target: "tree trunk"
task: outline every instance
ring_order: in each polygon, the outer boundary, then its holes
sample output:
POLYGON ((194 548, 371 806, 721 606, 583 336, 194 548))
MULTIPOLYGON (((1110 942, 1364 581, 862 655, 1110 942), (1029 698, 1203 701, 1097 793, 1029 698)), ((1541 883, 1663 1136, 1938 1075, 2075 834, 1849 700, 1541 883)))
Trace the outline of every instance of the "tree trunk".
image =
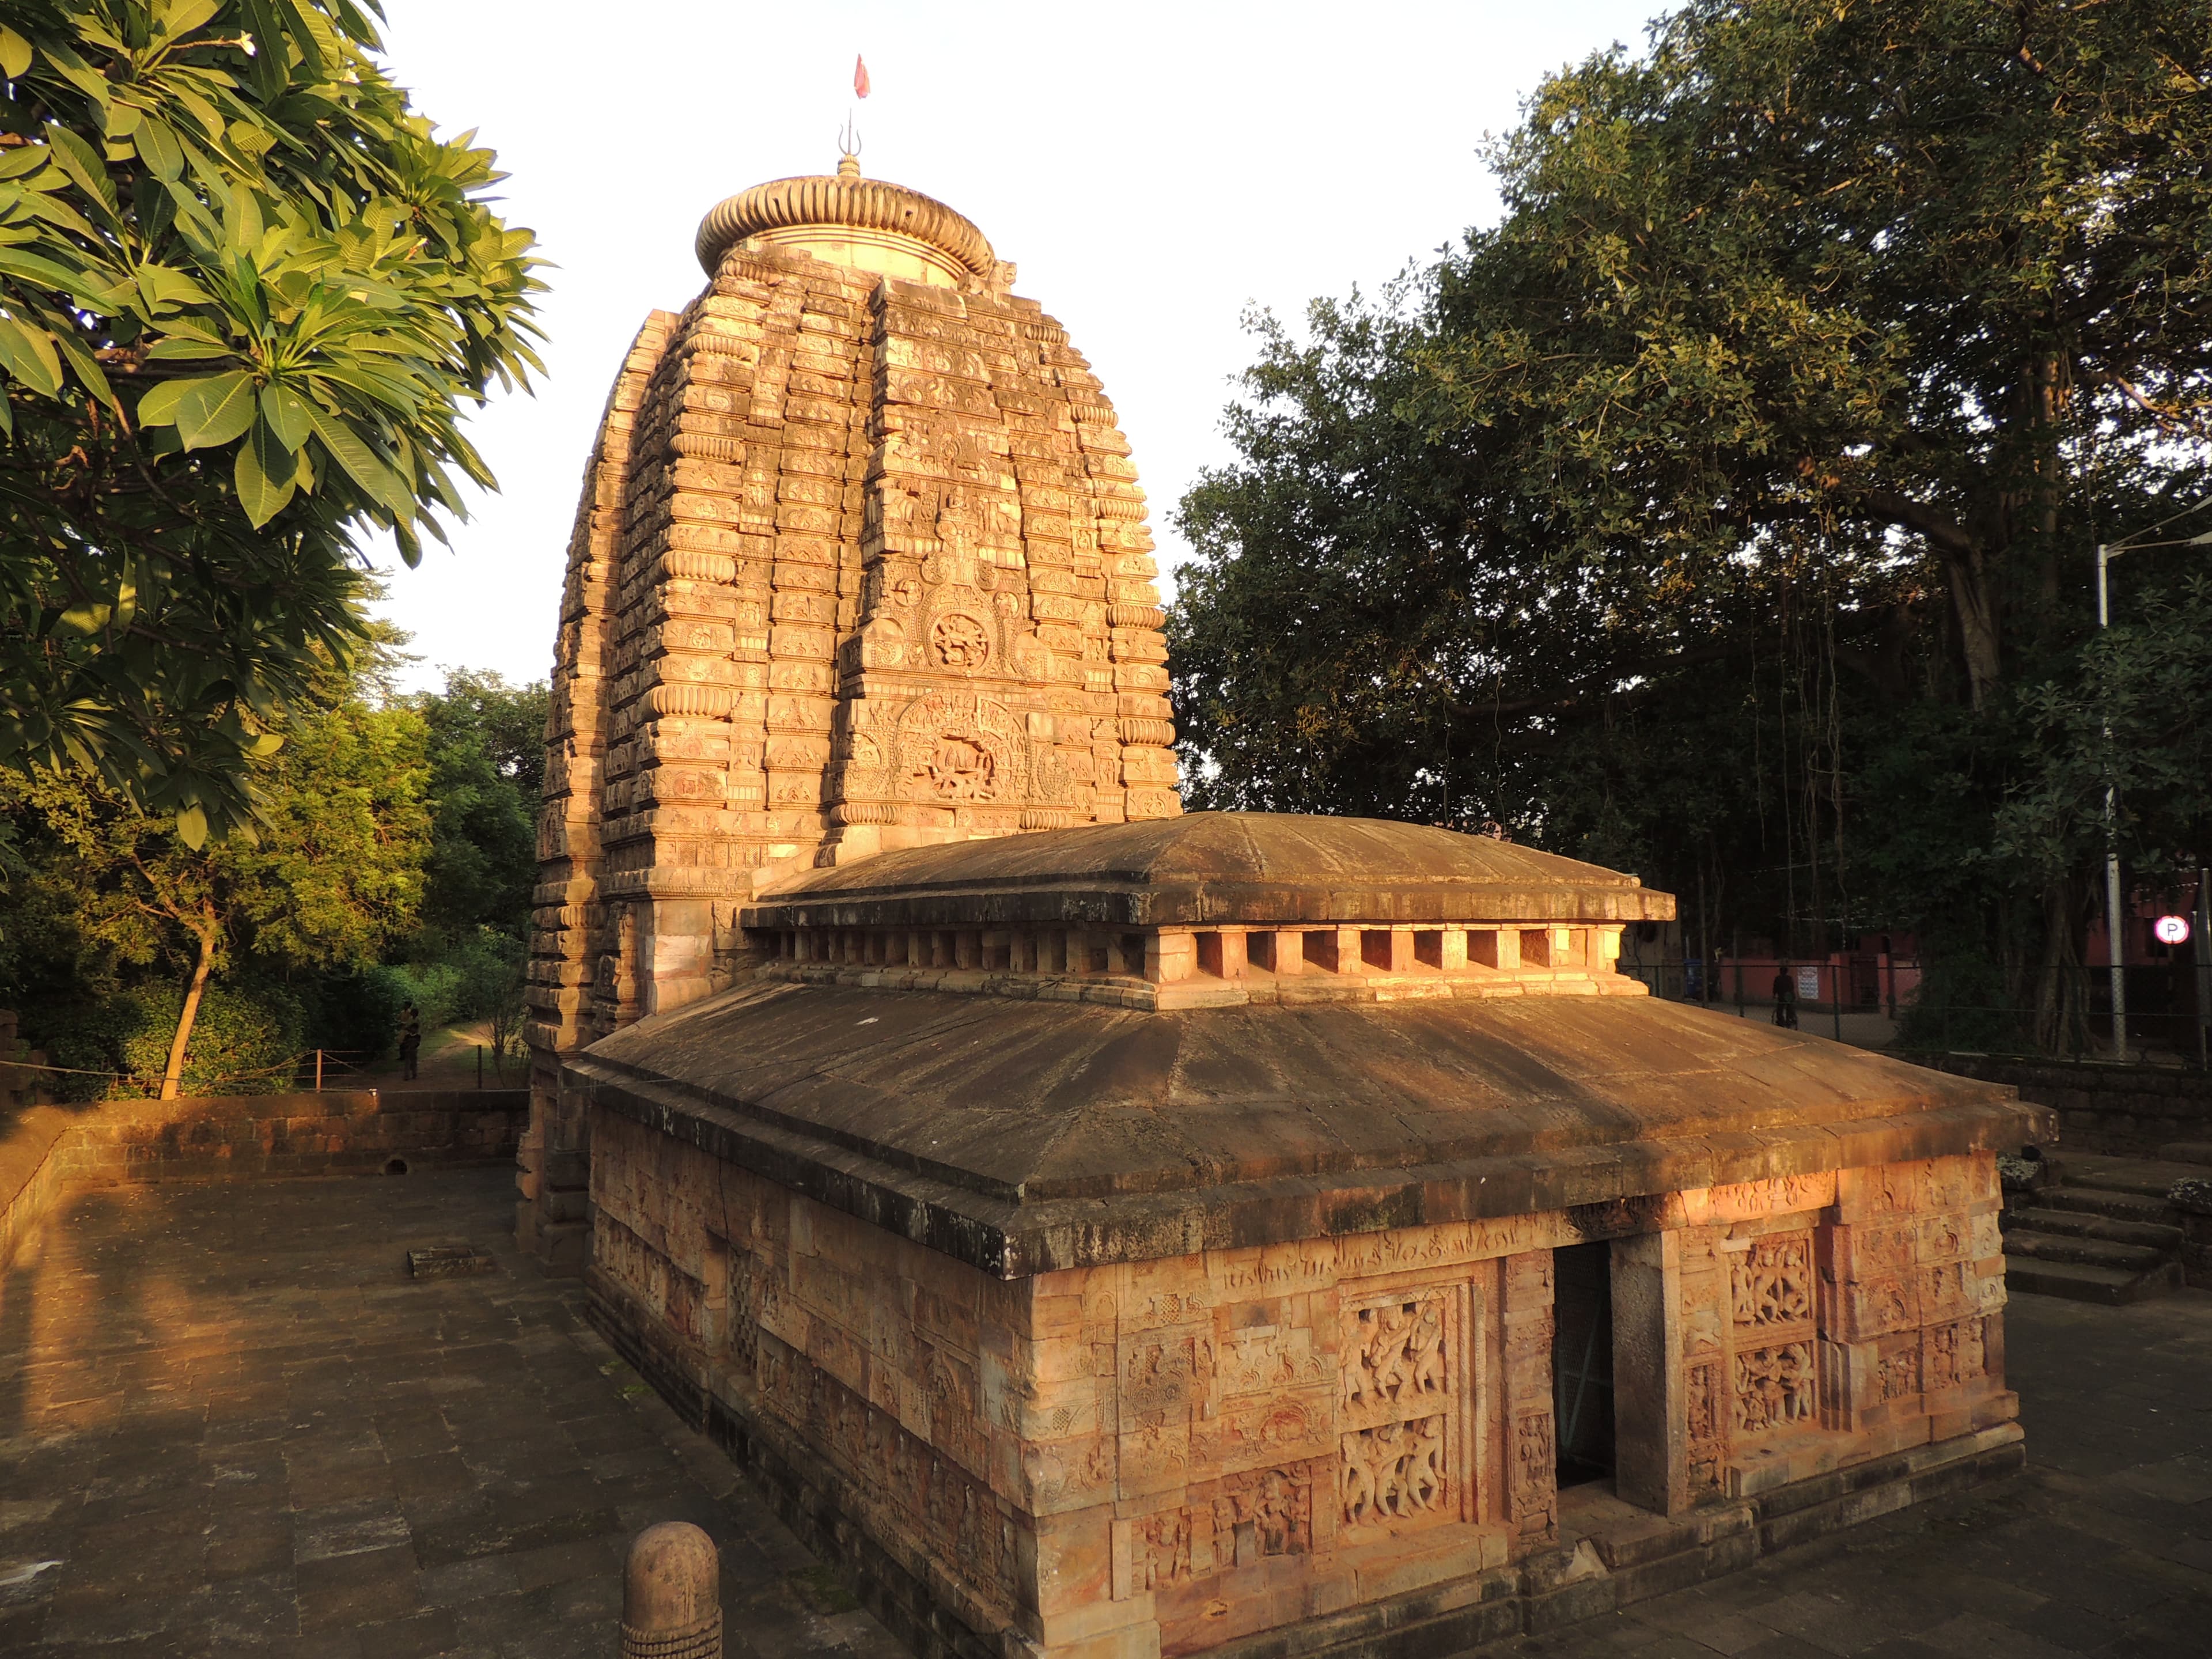
POLYGON ((2084 910, 2082 883, 2069 874, 2045 884, 2042 903, 2044 927, 2043 957, 2038 986, 2035 1037, 2039 1051, 2052 1054, 2069 1054, 2081 1051, 2086 1032, 2080 928, 2084 910))
POLYGON ((1998 625, 1980 558, 1954 557, 1946 560, 1948 585, 1960 634, 1972 708, 1979 711, 1999 684, 2002 673, 1998 625))
POLYGON ((2048 639, 2056 623, 2059 601, 2058 527, 2063 476, 2060 441, 2060 419, 2065 398, 2066 361, 2055 353, 2044 353, 2037 358, 2033 373, 2035 449, 2034 526, 2039 538, 2038 639, 2048 639))
POLYGON ((181 1073, 202 996, 210 975, 215 951, 212 916, 207 918, 205 930, 197 930, 200 952, 182 1006, 169 1051, 160 1098, 165 1101, 179 1098, 181 1073))

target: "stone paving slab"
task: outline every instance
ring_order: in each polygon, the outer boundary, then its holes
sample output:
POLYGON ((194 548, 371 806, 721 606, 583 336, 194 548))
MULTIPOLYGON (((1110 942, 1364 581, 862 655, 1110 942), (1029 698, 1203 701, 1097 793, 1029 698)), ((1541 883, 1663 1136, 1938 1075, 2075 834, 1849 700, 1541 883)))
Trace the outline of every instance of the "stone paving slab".
POLYGON ((2015 1480, 1898 1513, 1771 1559, 1737 1576, 1640 1604, 1601 1621, 1480 1649, 1480 1659, 1601 1659, 1631 1654, 1650 1659, 2204 1659, 2212 1655, 2212 1293, 2196 1290, 2125 1308, 2019 1296, 2006 1307, 2007 1380, 2021 1395, 2029 1467, 2015 1480))
POLYGON ((491 1170, 358 1181, 246 1182, 90 1191, 72 1198, 0 1280, 0 1653, 144 1659, 222 1654, 400 1659, 434 1655, 610 1659, 617 1652, 621 1556, 630 1535, 656 1520, 693 1520, 720 1545, 731 1655, 902 1655, 747 1489, 721 1452, 681 1423, 582 1322, 580 1285, 547 1279, 513 1250, 511 1174, 491 1170), (475 1244, 494 1258, 490 1273, 424 1282, 408 1276, 404 1251, 425 1244, 475 1244))
MULTIPOLYGON (((902 1651, 754 1497, 719 1450, 683 1425, 581 1322, 580 1286, 544 1278, 511 1247, 511 1181, 504 1171, 98 1190, 74 1197, 0 1281, 0 1654, 143 1659, 209 1655, 613 1659, 622 1549, 635 1529, 664 1518, 696 1521, 721 1545, 730 1654, 896 1659, 902 1651), (476 1244, 495 1258, 491 1273, 428 1282, 408 1278, 404 1252, 420 1244, 476 1244)), ((2031 1464, 2022 1478, 1878 1521, 1599 1622, 1484 1649, 1484 1657, 1697 1659, 2203 1659, 2212 1653, 2212 1294, 2195 1291, 2123 1309, 2022 1297, 2008 1309, 2008 1368, 2022 1396, 2031 1464)))

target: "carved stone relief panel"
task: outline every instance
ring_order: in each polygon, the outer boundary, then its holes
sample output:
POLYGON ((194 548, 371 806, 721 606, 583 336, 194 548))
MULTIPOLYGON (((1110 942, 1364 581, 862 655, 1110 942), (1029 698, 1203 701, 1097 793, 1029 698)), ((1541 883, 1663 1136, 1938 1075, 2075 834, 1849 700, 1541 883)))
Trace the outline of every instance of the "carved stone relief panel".
POLYGON ((1337 1520, 1346 1529, 1473 1517, 1467 1454, 1470 1410, 1474 1402, 1467 1334, 1468 1286, 1428 1285, 1348 1294, 1340 1305, 1337 1520))
POLYGON ((1513 1420, 1510 1480, 1510 1494, 1516 1529, 1526 1538, 1549 1531, 1556 1517, 1557 1476, 1552 1416, 1547 1412, 1527 1413, 1513 1420))
POLYGON ((1754 1437, 1817 1421, 1816 1311, 1814 1237, 1808 1227, 1729 1241, 1733 1390, 1730 1425, 1734 1437, 1754 1437))
POLYGON ((1686 1366, 1686 1404, 1688 1481, 1692 1491, 1710 1491, 1723 1485, 1727 1452, 1728 1417, 1723 1398, 1724 1357, 1714 1353, 1699 1358, 1686 1366))
POLYGON ((1214 1569, 1249 1565, 1267 1558, 1310 1553, 1313 1547, 1313 1492, 1310 1465, 1294 1465, 1252 1472, 1221 1481, 1203 1518, 1212 1522, 1206 1552, 1214 1569))
POLYGON ((1926 1390, 1931 1395, 1974 1381, 1985 1374, 1985 1359, 1981 1319, 1975 1317, 1927 1328, 1921 1355, 1926 1390))
POLYGON ((1876 1348, 1876 1389, 1878 1401, 1883 1403, 1911 1398, 1922 1392, 1922 1342, 1917 1333, 1882 1340, 1876 1348))
POLYGON ((1210 1325, 1124 1332, 1119 1344, 1117 1389, 1118 1427, 1124 1432, 1188 1421, 1196 1404, 1206 1397, 1212 1376, 1212 1346, 1210 1325))
POLYGON ((1314 1494, 1316 1462, 1289 1462, 1206 1482, 1192 1488, 1185 1501, 1140 1516, 1113 1521, 1111 1529, 1114 1599, 1169 1589, 1280 1557, 1307 1555, 1315 1550, 1314 1494))
POLYGON ((1030 786, 1029 744, 1017 719, 1004 705, 988 698, 933 692, 911 702, 899 718, 894 767, 912 797, 934 805, 957 806, 1024 799, 1030 786))
POLYGON ((1341 1343, 1344 1404, 1349 1418, 1368 1418, 1378 1415, 1398 1419, 1421 1409, 1440 1407, 1449 1395, 1445 1291, 1440 1290, 1397 1297, 1344 1310, 1341 1343))
POLYGON ((1813 1423, 1815 1414, 1815 1370, 1813 1344, 1808 1340, 1739 1352, 1735 1355, 1735 1395, 1734 1426, 1738 1434, 1750 1436, 1813 1423))
POLYGON ((1551 1537, 1556 1530, 1557 1501, 1555 1440, 1553 1417, 1552 1352, 1554 1317, 1553 1255, 1548 1248, 1509 1256, 1502 1265, 1501 1289, 1503 1310, 1506 1519, 1523 1542, 1551 1537))
POLYGON ((1733 1327, 1734 1292, 1731 1282, 1737 1258, 1723 1249, 1721 1229, 1700 1226, 1685 1230, 1680 1248, 1680 1281, 1686 1443, 1685 1479, 1691 1494, 1704 1494, 1719 1487, 1725 1480, 1729 1421, 1727 1381, 1729 1372, 1728 1342, 1733 1327))
POLYGON ((990 630, 975 617, 963 611, 953 610, 940 613, 931 624, 929 637, 932 657, 938 666, 955 672, 975 672, 988 666, 992 654, 990 630))
POLYGON ((1240 1335, 1220 1344, 1217 1351, 1216 1387, 1224 1396, 1281 1390, 1304 1389, 1327 1381, 1330 1360, 1314 1342, 1314 1332, 1308 1327, 1291 1326, 1255 1335, 1240 1335))
POLYGON ((1445 1418, 1441 1414, 1414 1422, 1392 1422, 1343 1437, 1340 1480, 1344 1525, 1351 1528, 1446 1513, 1450 1483, 1447 1468, 1445 1418))
POLYGON ((1131 1537, 1131 1577, 1128 1594, 1142 1594, 1164 1587, 1188 1582, 1191 1577, 1191 1526, 1188 1510, 1178 1507, 1135 1519, 1128 1523, 1131 1537))
POLYGON ((1750 1241, 1750 1248, 1736 1255, 1731 1267, 1731 1297, 1733 1320, 1738 1328, 1803 1324, 1814 1316, 1814 1286, 1811 1232, 1808 1231, 1773 1234, 1750 1241))

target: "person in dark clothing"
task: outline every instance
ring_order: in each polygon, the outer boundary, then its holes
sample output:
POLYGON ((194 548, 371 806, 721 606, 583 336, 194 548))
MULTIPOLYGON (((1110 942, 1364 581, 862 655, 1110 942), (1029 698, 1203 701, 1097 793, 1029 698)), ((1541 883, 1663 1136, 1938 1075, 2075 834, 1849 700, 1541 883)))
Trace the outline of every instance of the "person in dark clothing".
POLYGON ((398 1048, 403 1068, 403 1080, 415 1080, 417 1076, 417 1064, 422 1039, 420 1016, 411 1001, 404 1005, 400 1012, 398 1029, 398 1048))
POLYGON ((1794 973, 1789 964, 1785 963, 1778 965, 1773 985, 1774 1008, 1773 1024, 1787 1029, 1798 1029, 1797 995, 1794 973))

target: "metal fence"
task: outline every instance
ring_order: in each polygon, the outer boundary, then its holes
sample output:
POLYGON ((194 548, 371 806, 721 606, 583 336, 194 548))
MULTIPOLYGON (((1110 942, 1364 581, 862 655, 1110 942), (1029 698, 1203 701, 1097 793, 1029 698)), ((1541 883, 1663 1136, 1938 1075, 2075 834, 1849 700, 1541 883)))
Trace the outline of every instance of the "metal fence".
MULTIPOLYGON (((1776 1018, 1775 978, 1784 971, 1795 993, 1783 1023, 1864 1046, 1960 1051, 2025 1057, 2118 1058, 2112 1031, 2109 969, 2100 965, 2063 969, 2053 1009, 1972 994, 1947 994, 1943 986, 1923 987, 1922 963, 1906 958, 1842 957, 1829 962, 1784 963, 1771 959, 1621 960, 1620 970, 1646 983, 1655 995, 1763 1020, 1776 1018)), ((2127 1059, 2202 1067, 2212 1060, 2212 1012, 2200 997, 2198 972, 2185 957, 2172 961, 2130 965, 2125 970, 2127 1059)))

